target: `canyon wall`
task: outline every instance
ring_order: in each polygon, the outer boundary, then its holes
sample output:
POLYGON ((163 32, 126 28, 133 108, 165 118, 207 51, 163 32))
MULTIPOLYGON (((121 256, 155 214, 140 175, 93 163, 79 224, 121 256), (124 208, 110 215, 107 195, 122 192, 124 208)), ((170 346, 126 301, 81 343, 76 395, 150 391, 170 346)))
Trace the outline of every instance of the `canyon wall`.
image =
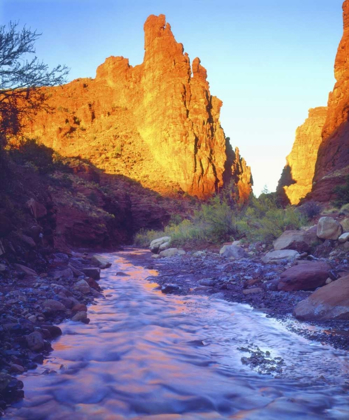
POLYGON ((128 59, 121 57, 110 57, 98 68, 96 79, 78 79, 64 86, 46 89, 50 111, 40 112, 34 120, 27 121, 25 135, 52 148, 64 156, 78 156, 89 161, 107 173, 123 175, 141 182, 143 186, 166 195, 185 193, 205 199, 233 181, 237 187, 241 201, 246 199, 252 189, 251 171, 239 154, 238 149, 234 152, 227 141, 219 120, 222 101, 210 94, 206 71, 199 59, 195 58, 191 65, 188 55, 183 50, 183 45, 176 41, 164 15, 151 15, 145 23, 145 52, 143 64, 134 67, 130 65, 128 59))
POLYGON ((322 132, 327 116, 327 107, 319 107, 310 110, 307 118, 303 125, 297 128, 295 140, 291 152, 286 159, 287 164, 284 169, 283 174, 279 182, 278 191, 282 186, 290 203, 294 205, 298 204, 301 198, 305 197, 312 189, 313 180, 318 151, 320 145, 322 141, 322 132))
POLYGON ((343 2, 344 32, 337 52, 334 69, 336 83, 333 90, 329 95, 328 106, 310 110, 308 119, 297 131, 296 138, 292 151, 287 158, 287 163, 279 183, 278 191, 283 190, 291 204, 298 204, 300 200, 305 197, 322 202, 328 202, 335 198, 334 188, 338 185, 343 184, 346 176, 349 172, 349 0, 343 2))
POLYGON ((335 62, 334 70, 336 82, 334 89, 329 95, 327 116, 322 135, 322 142, 319 148, 315 171, 313 191, 311 195, 313 199, 320 201, 327 201, 334 198, 333 190, 335 186, 343 183, 345 177, 349 172, 349 0, 346 0, 343 4, 344 31, 343 36, 340 42, 335 62))

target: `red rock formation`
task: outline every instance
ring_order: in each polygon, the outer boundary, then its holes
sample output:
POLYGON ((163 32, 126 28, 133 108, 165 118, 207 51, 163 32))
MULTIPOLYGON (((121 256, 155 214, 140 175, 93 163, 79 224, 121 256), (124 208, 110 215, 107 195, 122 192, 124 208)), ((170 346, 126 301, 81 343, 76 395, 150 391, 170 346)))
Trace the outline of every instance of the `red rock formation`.
POLYGON ((210 94, 206 71, 197 57, 191 65, 188 55, 183 53, 183 45, 176 42, 164 15, 156 16, 151 15, 145 23, 145 52, 143 64, 134 67, 130 66, 128 60, 122 57, 110 57, 98 68, 96 79, 78 79, 64 86, 46 89, 53 112, 41 112, 29 125, 26 135, 32 137, 66 156, 81 156, 110 174, 121 174, 140 181, 144 186, 165 194, 171 194, 182 191, 204 199, 233 180, 237 184, 241 199, 245 199, 251 192, 252 179, 250 169, 236 151, 234 160, 230 162, 231 146, 226 140, 219 118, 222 102, 210 94))
POLYGON ((345 175, 349 173, 349 0, 343 2, 344 22, 344 32, 340 43, 335 62, 335 77, 337 81, 333 90, 329 95, 327 119, 322 134, 322 142, 319 149, 314 178, 315 183, 311 197, 316 200, 321 201, 327 201, 334 198, 333 190, 335 186, 343 182, 345 175))
POLYGON ((295 141, 293 145, 291 153, 286 158, 287 163, 279 183, 279 188, 283 187, 285 193, 290 203, 295 205, 311 191, 319 145, 322 140, 322 130, 326 120, 327 112, 327 107, 321 107, 308 110, 309 114, 304 124, 297 128, 295 141))
POLYGON ((296 139, 291 153, 287 158, 287 164, 279 181, 278 192, 283 195, 293 204, 298 204, 301 198, 307 195, 307 199, 311 199, 322 202, 327 202, 335 198, 334 188, 338 185, 343 184, 346 176, 349 172, 349 0, 345 0, 343 4, 344 20, 344 32, 338 50, 335 62, 335 77, 337 81, 333 90, 330 94, 327 108, 316 108, 310 111, 308 120, 297 131, 296 139), (320 136, 321 125, 322 131, 320 136))

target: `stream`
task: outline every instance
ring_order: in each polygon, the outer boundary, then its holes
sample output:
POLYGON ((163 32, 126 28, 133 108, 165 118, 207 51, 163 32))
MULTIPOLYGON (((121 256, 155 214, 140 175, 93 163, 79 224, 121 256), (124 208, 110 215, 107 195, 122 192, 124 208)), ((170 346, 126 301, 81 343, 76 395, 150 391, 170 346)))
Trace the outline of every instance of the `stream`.
POLYGON ((112 263, 111 268, 102 271, 101 285, 105 298, 90 306, 88 315, 91 321, 89 325, 68 321, 60 325, 64 334, 52 344, 54 350, 42 366, 19 377, 24 383, 25 399, 8 410, 4 419, 62 420, 103 419, 107 420, 130 419, 259 419, 349 419, 349 353, 313 342, 291 332, 283 324, 248 306, 198 295, 185 296, 165 295, 146 279, 157 274, 141 265, 143 255, 146 251, 134 249, 102 255, 112 263))

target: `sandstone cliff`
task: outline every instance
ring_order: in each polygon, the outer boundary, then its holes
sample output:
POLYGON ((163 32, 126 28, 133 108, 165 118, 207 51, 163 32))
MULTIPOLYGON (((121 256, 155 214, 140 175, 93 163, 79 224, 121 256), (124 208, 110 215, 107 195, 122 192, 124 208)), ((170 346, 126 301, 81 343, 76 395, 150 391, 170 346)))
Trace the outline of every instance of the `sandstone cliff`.
POLYGON ((319 107, 309 110, 309 114, 304 124, 297 128, 295 141, 293 145, 291 153, 286 158, 287 163, 284 169, 283 174, 279 182, 278 190, 283 187, 285 193, 290 203, 295 205, 312 190, 312 185, 317 157, 319 147, 322 141, 322 130, 326 120, 327 114, 327 107, 319 107))
POLYGON ((286 196, 287 200, 294 204, 298 204, 300 200, 305 197, 322 202, 327 202, 335 198, 334 188, 344 182, 345 177, 349 172, 349 0, 343 2, 344 22, 344 32, 338 50, 334 66, 336 82, 334 89, 329 95, 328 106, 310 110, 309 116, 304 125, 298 128, 294 145, 290 154, 287 158, 287 164, 279 181, 278 192, 286 196))
POLYGON ((139 181, 144 186, 163 194, 184 193, 205 198, 233 181, 237 185, 241 199, 245 199, 251 192, 252 179, 250 169, 239 155, 238 150, 234 153, 225 136, 219 120, 221 101, 210 94, 206 71, 197 57, 191 64, 188 55, 183 52, 183 45, 176 42, 164 15, 156 16, 151 15, 145 23, 145 52, 143 64, 134 67, 130 66, 128 59, 121 57, 110 57, 98 68, 96 79, 79 79, 61 87, 50 88, 46 90, 52 112, 41 112, 33 121, 28 121, 25 135, 34 138, 65 156, 78 156, 89 161, 109 174, 121 174, 139 181), (233 154, 234 160, 229 159, 233 154))
POLYGON ((329 95, 327 119, 322 134, 322 142, 319 148, 315 171, 314 182, 315 182, 312 194, 312 198, 320 201, 326 201, 333 198, 333 188, 337 185, 343 182, 345 175, 349 173, 349 0, 343 2, 344 22, 344 32, 338 50, 335 62, 335 73, 336 83, 334 89, 329 95))

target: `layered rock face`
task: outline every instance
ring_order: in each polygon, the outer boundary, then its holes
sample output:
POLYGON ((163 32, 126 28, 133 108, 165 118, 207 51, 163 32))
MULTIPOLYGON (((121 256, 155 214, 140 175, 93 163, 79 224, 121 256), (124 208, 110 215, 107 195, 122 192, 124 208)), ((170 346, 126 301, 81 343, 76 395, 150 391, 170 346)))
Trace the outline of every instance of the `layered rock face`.
POLYGON ((309 194, 307 198, 322 202, 327 202, 335 198, 334 188, 344 182, 345 177, 349 172, 349 0, 343 2, 344 22, 344 32, 338 50, 335 62, 335 77, 337 81, 333 90, 330 94, 327 108, 322 107, 310 110, 309 117, 302 127, 298 128, 295 142, 291 153, 287 158, 287 164, 279 183, 279 192, 282 186, 289 201, 293 204, 298 204, 299 200, 309 194))
POLYGON ((304 124, 297 128, 295 141, 291 152, 286 159, 287 164, 284 170, 283 175, 278 186, 283 188, 290 203, 295 205, 299 203, 300 199, 304 197, 311 191, 318 151, 320 145, 322 141, 322 132, 327 116, 327 107, 320 107, 309 110, 309 114, 304 124))
POLYGON ((333 90, 329 95, 327 119, 323 129, 322 138, 322 142, 319 148, 318 157, 316 164, 314 180, 315 184, 313 189, 312 198, 321 201, 326 201, 333 198, 333 188, 337 185, 343 182, 345 175, 349 173, 349 0, 347 0, 343 3, 344 21, 344 32, 338 50, 335 62, 335 77, 337 81, 333 90))
POLYGON ((205 199, 232 181, 237 185, 240 199, 244 199, 251 193, 252 179, 250 169, 239 155, 238 150, 234 152, 226 139, 219 120, 221 101, 210 94, 206 71, 197 57, 190 66, 189 56, 183 52, 183 45, 176 42, 164 15, 156 16, 151 15, 144 24, 145 36, 145 54, 143 64, 131 67, 128 60, 122 57, 110 57, 98 68, 96 79, 79 79, 61 87, 47 88, 51 111, 38 114, 34 121, 28 121, 28 128, 25 134, 52 148, 65 156, 79 156, 86 159, 109 174, 121 174, 141 182, 144 186, 164 194, 183 192, 205 199))

